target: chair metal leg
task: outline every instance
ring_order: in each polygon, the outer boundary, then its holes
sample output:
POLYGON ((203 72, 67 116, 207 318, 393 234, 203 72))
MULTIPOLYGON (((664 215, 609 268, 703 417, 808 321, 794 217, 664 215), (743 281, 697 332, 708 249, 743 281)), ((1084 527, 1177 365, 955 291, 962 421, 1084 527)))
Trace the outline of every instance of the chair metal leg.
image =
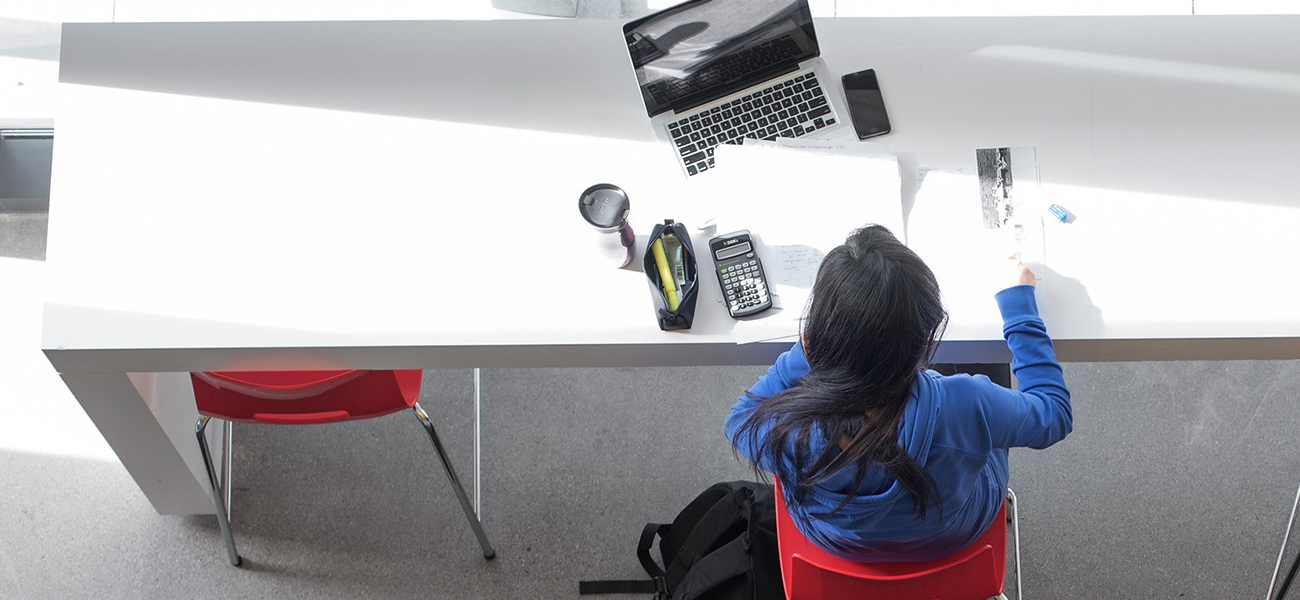
POLYGON ((1010 506, 1012 515, 1012 523, 1015 559, 1016 587, 1016 600, 1023 600, 1023 595, 1021 577, 1021 560, 1018 511, 1018 502, 1016 496, 1012 490, 1008 487, 1007 492, 1007 501, 1010 506))
MULTIPOLYGON (((221 532, 225 540, 228 551, 230 563, 235 566, 240 566, 242 559, 237 553, 229 521, 229 501, 223 501, 223 488, 218 481, 217 472, 214 466, 207 441, 204 432, 211 417, 201 416, 197 421, 195 430, 198 442, 212 489, 212 497, 221 532)), ((225 438, 229 438, 231 430, 227 429, 225 438)), ((227 450, 224 460, 229 460, 229 451, 227 450)))
POLYGON ((476 512, 457 476, 444 448, 428 416, 417 403, 413 405, 413 410, 428 434, 437 453, 468 520, 478 540, 482 547, 485 558, 490 559, 495 558, 495 551, 490 544, 476 512))
POLYGON ((474 466, 473 474, 474 484, 474 507, 476 515, 481 513, 481 422, 481 368, 473 368, 474 386, 474 444, 473 448, 474 466))
MULTIPOLYGON (((1300 507, 1300 488, 1298 488, 1286 529, 1271 581, 1266 600, 1274 599, 1274 593, 1280 568, 1298 507, 1300 507)), ((1298 556, 1293 563, 1287 576, 1277 595, 1278 600, 1284 598, 1300 566, 1300 556, 1298 556)))
POLYGON ((233 523, 232 498, 232 463, 233 441, 233 421, 221 420, 222 426, 222 467, 220 484, 223 491, 224 508, 228 523, 233 523))

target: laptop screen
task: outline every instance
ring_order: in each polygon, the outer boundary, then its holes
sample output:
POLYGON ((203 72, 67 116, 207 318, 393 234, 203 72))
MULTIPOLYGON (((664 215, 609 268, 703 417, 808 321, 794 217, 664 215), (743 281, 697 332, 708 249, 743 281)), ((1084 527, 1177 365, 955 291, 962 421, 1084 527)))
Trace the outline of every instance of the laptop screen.
POLYGON ((712 101, 776 75, 794 70, 800 62, 820 55, 807 0, 692 0, 623 25, 625 38, 649 116, 653 116, 671 109, 679 110, 712 101))

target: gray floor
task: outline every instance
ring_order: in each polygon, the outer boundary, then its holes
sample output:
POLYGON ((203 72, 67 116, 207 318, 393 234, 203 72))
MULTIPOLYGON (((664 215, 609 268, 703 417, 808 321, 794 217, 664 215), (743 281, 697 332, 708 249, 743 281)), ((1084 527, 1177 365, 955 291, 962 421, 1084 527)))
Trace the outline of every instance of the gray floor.
MULTIPOLYGON (((48 216, 42 213, 10 213, 0 212, 0 257, 13 258, 44 261, 46 240, 48 216)), ((15 293, 15 290, 8 290, 8 293, 15 293)))
MULTIPOLYGON (((764 370, 756 368, 487 370, 483 371, 483 514, 499 558, 484 562, 416 418, 404 413, 369 421, 308 427, 249 425, 236 428, 234 526, 246 567, 232 569, 226 562, 215 518, 162 516, 154 512, 120 464, 0 450, 0 598, 457 598, 576 597, 578 579, 640 577, 633 549, 643 523, 670 519, 690 498, 714 481, 749 477, 720 434, 722 418, 733 399, 764 370)), ((1046 451, 1014 450, 1012 484, 1021 498, 1026 596, 1035 599, 1264 597, 1300 474, 1300 452, 1292 440, 1300 422, 1300 362, 1067 364, 1065 374, 1074 396, 1076 430, 1066 441, 1046 451)), ((422 404, 433 415, 465 480, 471 473, 472 376, 470 371, 427 371, 422 404)), ((41 259, 45 227, 41 217, 3 215, 0 219, 0 256, 41 259)))

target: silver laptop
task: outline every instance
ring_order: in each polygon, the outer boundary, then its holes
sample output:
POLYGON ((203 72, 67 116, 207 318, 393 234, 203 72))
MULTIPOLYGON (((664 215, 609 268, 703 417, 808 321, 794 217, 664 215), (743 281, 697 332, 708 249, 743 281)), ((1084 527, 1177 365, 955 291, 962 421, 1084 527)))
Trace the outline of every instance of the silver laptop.
POLYGON ((821 136, 844 125, 830 93, 839 86, 825 74, 807 0, 691 0, 625 24, 623 30, 645 105, 658 136, 669 139, 688 178, 715 168, 714 148, 722 143, 739 143, 746 138, 769 140, 778 137, 821 136))

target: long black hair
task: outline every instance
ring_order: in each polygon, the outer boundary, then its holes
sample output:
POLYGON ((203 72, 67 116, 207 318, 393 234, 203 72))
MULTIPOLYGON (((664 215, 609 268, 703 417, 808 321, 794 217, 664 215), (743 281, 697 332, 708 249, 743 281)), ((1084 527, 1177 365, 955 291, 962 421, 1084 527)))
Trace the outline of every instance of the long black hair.
MULTIPOLYGON (((876 465, 908 491, 914 503, 917 517, 924 520, 928 503, 940 504, 933 477, 898 445, 898 432, 917 375, 930 361, 947 320, 937 281, 923 261, 882 226, 870 226, 857 230, 823 259, 803 318, 803 350, 811 370, 797 384, 759 403, 735 434, 737 440, 747 435, 759 456, 783 457, 793 436, 795 451, 791 461, 776 459, 777 475, 796 500, 801 502, 809 489, 845 468, 855 468, 854 490, 860 487, 870 465, 876 465), (810 443, 816 431, 823 437, 824 450, 813 457, 810 443)), ((828 514, 834 514, 847 503, 847 499, 828 514)))

